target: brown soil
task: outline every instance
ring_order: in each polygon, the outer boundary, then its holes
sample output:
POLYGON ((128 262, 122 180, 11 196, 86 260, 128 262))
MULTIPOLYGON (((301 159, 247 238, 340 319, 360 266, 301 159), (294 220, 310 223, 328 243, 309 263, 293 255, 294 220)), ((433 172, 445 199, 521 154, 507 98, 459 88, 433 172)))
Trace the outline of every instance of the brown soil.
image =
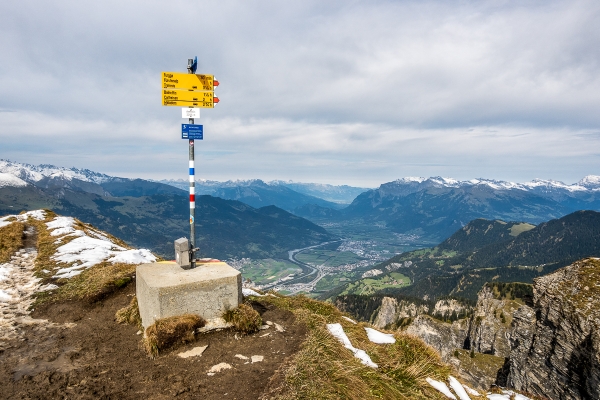
POLYGON ((230 329, 198 334, 196 342, 165 351, 152 361, 141 348, 141 335, 137 335, 138 328, 130 325, 120 325, 115 322, 115 312, 129 303, 135 289, 133 284, 100 303, 91 305, 80 302, 55 304, 33 312, 33 317, 47 319, 58 324, 75 323, 73 327, 26 327, 26 340, 12 342, 10 348, 0 354, 0 399, 162 399, 172 398, 185 399, 257 399, 265 389, 270 379, 285 360, 297 351, 306 335, 306 328, 297 322, 290 312, 258 303, 252 304, 265 321, 271 321, 284 326, 285 332, 277 332, 274 327, 244 336, 230 329), (202 356, 183 359, 176 354, 203 345, 209 345, 202 356), (233 368, 219 372, 212 376, 206 375, 209 369, 218 363, 229 363, 233 368), (264 356, 264 361, 253 363, 234 357, 237 353, 249 358, 254 355, 264 356))

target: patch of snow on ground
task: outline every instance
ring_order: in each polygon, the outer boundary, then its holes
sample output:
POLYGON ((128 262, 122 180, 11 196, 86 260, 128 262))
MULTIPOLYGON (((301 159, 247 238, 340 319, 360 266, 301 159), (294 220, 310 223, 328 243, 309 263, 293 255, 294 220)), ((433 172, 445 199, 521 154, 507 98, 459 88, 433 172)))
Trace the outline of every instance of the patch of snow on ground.
POLYGON ((250 296, 256 296, 260 297, 264 296, 253 290, 249 288, 242 288, 242 292, 243 296, 247 297, 250 296))
POLYGON ((11 300, 13 298, 4 290, 0 289, 0 302, 7 302, 11 300))
POLYGON ((372 342, 378 344, 392 344, 396 341, 392 334, 387 334, 383 333, 371 328, 366 327, 364 328, 367 333, 368 339, 372 342))
MULTIPOLYGON (((23 325, 53 325, 44 320, 32 319, 29 315, 29 309, 34 300, 32 295, 41 290, 40 279, 35 277, 33 273, 35 260, 37 255, 36 249, 26 248, 18 251, 12 256, 10 262, 0 265, 1 276, 0 283, 0 350, 4 348, 4 341, 21 337, 22 333, 20 327, 23 325)), ((47 291, 52 288, 46 288, 47 291)))
POLYGON ((106 260, 112 263, 140 264, 145 263, 152 262, 156 261, 156 257, 147 249, 132 249, 119 252, 112 257, 106 260))
POLYGON ((63 236, 69 234, 75 234, 83 231, 77 231, 74 227, 75 220, 71 217, 57 217, 46 224, 46 225, 51 232, 50 235, 53 236, 63 236))
POLYGON ((341 317, 349 322, 354 323, 352 324, 357 324, 357 322, 352 319, 345 316, 343 316, 341 317))
POLYGON ((16 215, 9 215, 0 217, 0 228, 10 225, 15 220, 21 222, 25 222, 30 217, 39 220, 45 220, 45 214, 43 210, 35 210, 31 211, 22 214, 16 215))
POLYGON ((85 269, 105 261, 113 263, 142 264, 156 261, 156 257, 147 249, 127 249, 112 242, 107 236, 89 229, 89 236, 83 231, 75 228, 75 220, 70 217, 62 217, 58 216, 46 224, 52 236, 59 236, 59 241, 65 237, 75 237, 70 241, 60 246, 51 259, 71 265, 57 270, 53 278, 70 278, 79 274, 85 269))
POLYGON ((447 385, 443 382, 438 381, 428 377, 426 380, 431 386, 443 394, 450 399, 457 400, 456 396, 451 392, 447 385))
POLYGON ((481 396, 481 394, 477 391, 473 389, 468 386, 463 384, 463 388, 470 394, 476 396, 481 396))
POLYGON ((345 333, 342 326, 338 322, 333 324, 327 324, 327 328, 330 333, 344 345, 344 347, 348 349, 353 352, 355 357, 360 359, 363 364, 373 368, 378 368, 378 365, 373 362, 367 353, 363 350, 357 349, 353 347, 349 339, 345 333))
POLYGON ((521 394, 515 393, 514 391, 510 390, 502 390, 502 394, 486 394, 488 395, 486 397, 490 400, 531 400, 530 398, 525 396, 521 394))
POLYGON ((448 380, 450 385, 450 386, 456 394, 460 400, 471 400, 464 388, 458 380, 452 376, 449 376, 448 380))

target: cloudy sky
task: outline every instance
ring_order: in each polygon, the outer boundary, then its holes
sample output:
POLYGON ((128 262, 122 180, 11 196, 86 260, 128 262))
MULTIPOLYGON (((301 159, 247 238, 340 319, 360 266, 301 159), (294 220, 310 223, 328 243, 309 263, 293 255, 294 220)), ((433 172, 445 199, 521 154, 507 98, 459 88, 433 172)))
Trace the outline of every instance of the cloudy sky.
POLYGON ((87 168, 112 175, 149 178, 187 178, 187 142, 181 139, 181 108, 161 106, 161 71, 185 71, 188 57, 199 56, 198 73, 214 74, 221 84, 215 92, 221 101, 215 108, 200 111, 206 139, 196 143, 197 178, 217 180, 260 178, 341 184, 371 187, 405 176, 441 176, 465 179, 483 177, 523 182, 536 178, 554 179, 572 183, 589 174, 600 175, 600 3, 596 1, 355 1, 171 0, 35 1, 21 0, 0 2, 0 158, 21 162, 87 168))

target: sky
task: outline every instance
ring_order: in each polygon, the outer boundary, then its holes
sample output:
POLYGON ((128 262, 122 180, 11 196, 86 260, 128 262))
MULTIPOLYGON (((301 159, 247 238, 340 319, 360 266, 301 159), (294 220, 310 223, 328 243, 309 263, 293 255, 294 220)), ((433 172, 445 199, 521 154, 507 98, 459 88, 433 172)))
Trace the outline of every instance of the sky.
POLYGON ((19 1, 0 2, 0 158, 18 162, 84 168, 116 176, 158 179, 187 179, 188 142, 181 139, 181 107, 164 107, 161 101, 161 72, 186 72, 187 59, 198 56, 198 73, 213 74, 220 83, 214 93, 221 101, 212 109, 202 109, 199 123, 204 125, 204 140, 196 142, 196 178, 212 180, 275 179, 372 187, 406 176, 440 176, 461 179, 485 178, 525 182, 539 177, 573 183, 588 175, 600 175, 600 3, 596 1, 487 1, 219 0, 19 1))

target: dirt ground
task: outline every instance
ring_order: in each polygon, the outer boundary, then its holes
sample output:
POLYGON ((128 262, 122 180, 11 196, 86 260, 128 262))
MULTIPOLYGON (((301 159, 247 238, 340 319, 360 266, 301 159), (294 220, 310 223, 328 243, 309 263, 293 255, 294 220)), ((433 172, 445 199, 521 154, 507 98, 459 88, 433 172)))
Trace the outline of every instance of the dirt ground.
POLYGON ((7 399, 257 399, 266 387, 270 379, 285 360, 297 351, 306 334, 306 328, 295 321, 292 313, 257 303, 253 305, 265 320, 284 326, 285 332, 278 332, 273 327, 248 336, 242 336, 229 329, 199 334, 196 342, 165 351, 153 360, 147 357, 140 346, 141 338, 136 327, 115 323, 115 312, 129 303, 134 293, 135 283, 120 292, 101 302, 92 305, 79 302, 56 304, 33 312, 31 317, 46 319, 54 323, 41 330, 38 325, 25 327, 25 339, 12 340, 7 349, 0 354, 0 398, 7 399), (182 358, 176 354, 205 344, 209 346, 200 357, 182 358), (209 368, 220 363, 228 363, 233 367, 211 376, 207 375, 209 368), (263 361, 254 363, 235 357, 237 353, 249 358, 255 355, 265 356, 263 361))

